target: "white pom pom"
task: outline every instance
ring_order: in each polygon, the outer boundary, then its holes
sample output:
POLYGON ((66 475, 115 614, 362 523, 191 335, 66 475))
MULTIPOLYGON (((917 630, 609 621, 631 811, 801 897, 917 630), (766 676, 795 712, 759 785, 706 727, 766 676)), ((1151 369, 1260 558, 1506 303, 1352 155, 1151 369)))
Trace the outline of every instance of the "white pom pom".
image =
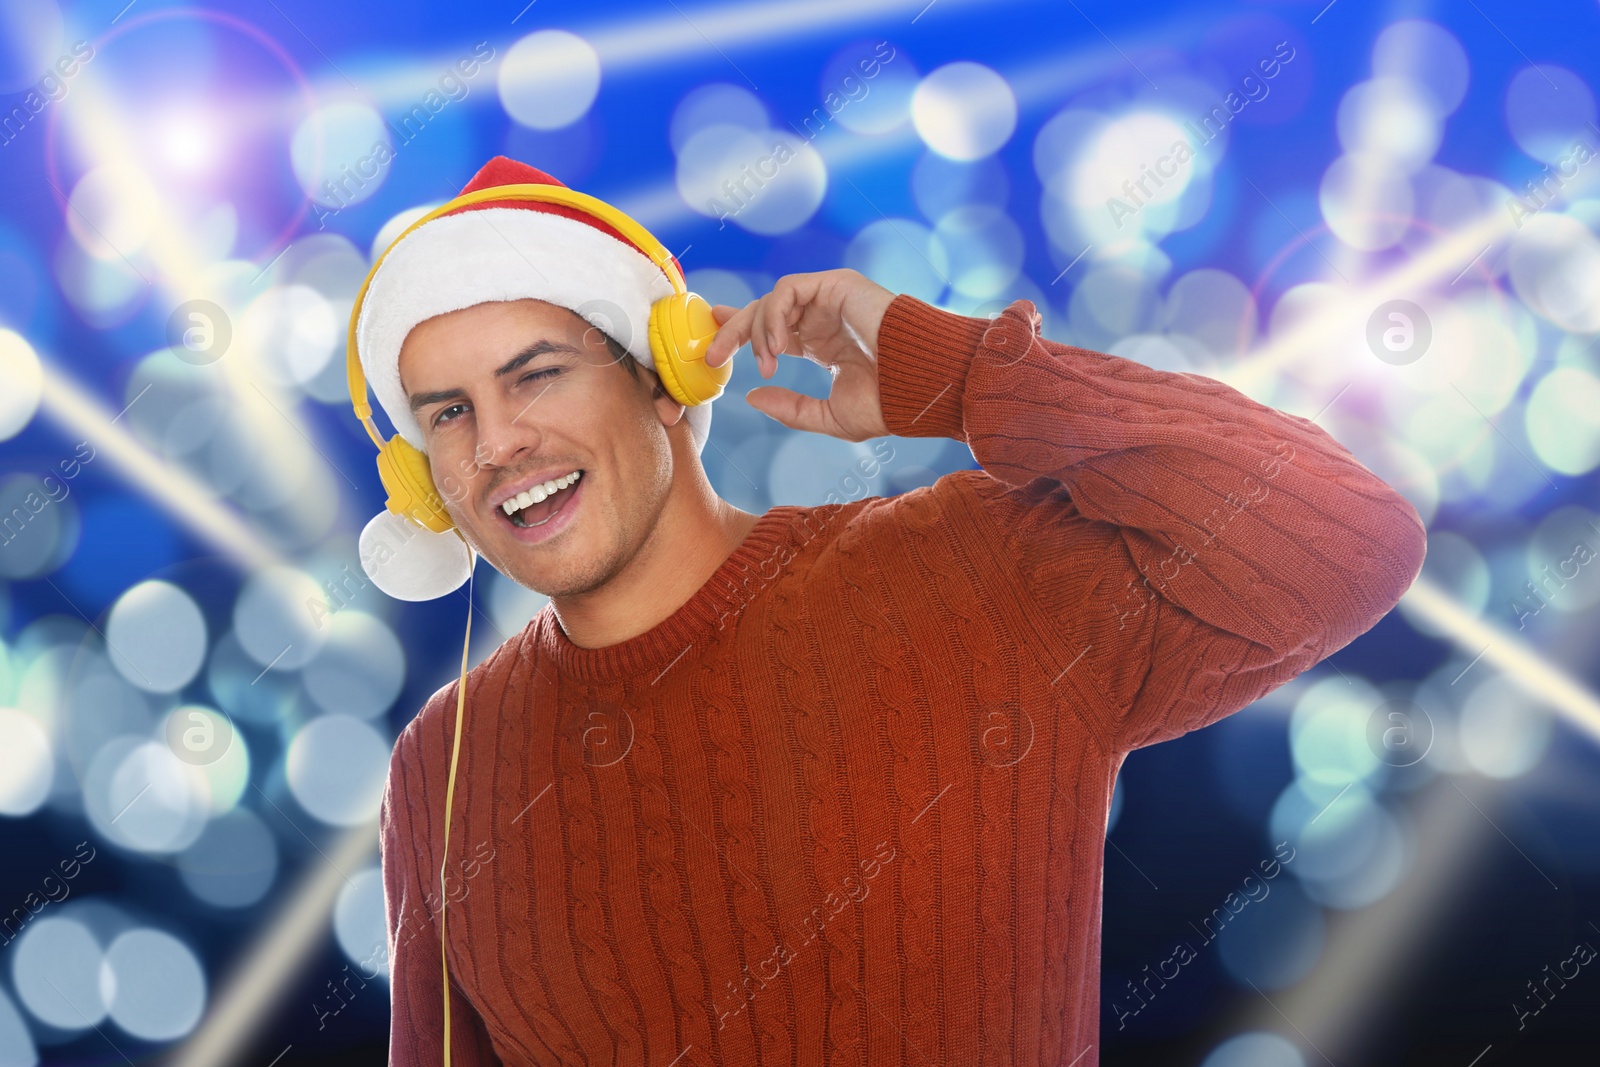
POLYGON ((472 555, 464 540, 453 530, 441 534, 425 528, 385 509, 368 522, 359 537, 359 555, 364 571, 380 590, 396 599, 408 601, 432 600, 450 593, 467 581, 471 573, 472 555))

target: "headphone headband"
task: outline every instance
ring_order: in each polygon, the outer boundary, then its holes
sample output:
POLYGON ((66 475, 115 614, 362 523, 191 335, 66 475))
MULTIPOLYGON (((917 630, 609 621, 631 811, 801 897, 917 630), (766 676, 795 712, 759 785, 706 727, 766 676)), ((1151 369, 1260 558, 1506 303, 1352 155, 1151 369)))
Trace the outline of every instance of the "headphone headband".
POLYGON ((374 262, 356 295, 350 318, 347 337, 347 378, 352 405, 356 416, 363 424, 375 445, 382 449, 385 443, 373 424, 371 407, 367 402, 367 385, 357 349, 357 325, 370 284, 389 253, 407 236, 426 223, 459 209, 488 201, 517 200, 560 204, 586 213, 610 225, 646 254, 664 273, 677 293, 686 292, 686 282, 670 253, 646 228, 617 208, 595 197, 563 186, 535 183, 527 183, 481 189, 459 195, 415 221, 397 236, 374 262))

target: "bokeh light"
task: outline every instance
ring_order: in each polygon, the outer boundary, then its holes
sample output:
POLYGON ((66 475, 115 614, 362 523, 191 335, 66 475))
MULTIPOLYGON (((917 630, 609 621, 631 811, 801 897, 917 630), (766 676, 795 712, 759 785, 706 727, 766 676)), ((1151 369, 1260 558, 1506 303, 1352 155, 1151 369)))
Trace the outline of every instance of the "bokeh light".
POLYGON ((599 90, 601 71, 599 58, 593 47, 579 35, 561 30, 541 30, 521 38, 508 50, 496 73, 501 105, 516 122, 535 129, 546 130, 567 126, 583 116, 593 104, 599 90))
POLYGON ((385 919, 385 903, 381 870, 375 866, 353 874, 340 891, 334 912, 334 931, 341 949, 363 976, 375 970, 388 976, 388 934, 385 919))
POLYGON ((42 726, 31 717, 15 709, 0 707, 0 814, 15 817, 28 815, 40 806, 49 792, 53 776, 53 753, 49 738, 42 726))
POLYGON ((28 925, 12 950, 11 971, 13 985, 22 1003, 36 1019, 60 1030, 77 1030, 94 1026, 105 1017, 107 1009, 100 979, 105 953, 88 928, 77 920, 44 916, 28 925))
POLYGON ((1507 86, 1504 106, 1507 127, 1517 146, 1535 159, 1552 164, 1567 155, 1575 139, 1588 139, 1597 117, 1595 97, 1590 87, 1574 72, 1561 66, 1545 63, 1526 67, 1516 73, 1507 86))
POLYGON ((192 598, 183 589, 163 581, 145 581, 128 589, 118 600, 106 622, 106 641, 111 664, 131 683, 154 693, 169 693, 184 687, 197 673, 207 653, 207 632, 204 618, 192 598))
POLYGON ((1217 1046, 1201 1063, 1201 1067, 1306 1067, 1306 1061, 1298 1049, 1290 1040, 1273 1033, 1255 1032, 1232 1037, 1217 1046))
POLYGON ((389 746, 371 725, 353 716, 341 713, 319 716, 297 731, 286 752, 286 775, 290 788, 301 807, 320 821, 337 826, 353 826, 376 817, 389 761, 389 746))
POLYGON ((137 929, 120 934, 106 949, 100 979, 110 1018, 125 1031, 144 1040, 165 1041, 182 1036, 192 1030, 202 1014, 206 998, 206 982, 200 963, 192 951, 174 936, 152 929, 137 929))
MULTIPOLYGON (((1295 856, 1126 1030, 1104 1013, 1092 1058, 1258 1067, 1366 1061, 1374 1048, 1509 1045, 1511 1027, 1470 1007, 1523 984, 1540 964, 1486 945, 1553 945, 1586 933, 1579 912, 1527 902, 1592 897, 1600 553, 1600 235, 1600 110, 1584 45, 1600 35, 1600 6, 1575 4, 1514 22, 1487 5, 1361 12, 1321 3, 1069 11, 1019 5, 704 5, 489 13, 418 7, 374 37, 368 14, 291 2, 261 12, 0 1, 0 83, 8 206, 0 233, 0 823, 9 855, 0 880, 0 1067, 168 1058, 186 1067, 246 1054, 383 1062, 389 997, 372 991, 337 1016, 304 1012, 346 973, 388 978, 386 906, 375 824, 397 735, 458 668, 462 621, 472 618, 471 665, 522 637, 551 600, 484 565, 473 588, 402 602, 361 565, 412 528, 384 508, 369 439, 351 415, 345 338, 355 298, 376 256, 497 153, 525 161, 630 212, 682 263, 691 291, 742 308, 787 275, 846 267, 939 309, 988 320, 1025 298, 1069 371, 1109 354, 1143 369, 1077 384, 1131 389, 1155 373, 1277 410, 1297 442, 1328 437, 1407 498, 1429 529, 1423 571, 1392 613, 1306 670, 1198 737, 1120 753, 1106 826, 1102 985, 1117 989, 1223 902, 1264 848, 1295 856), (1404 308, 1406 343, 1382 342, 1404 308)), ((782 427, 741 400, 758 384, 826 395, 828 373, 794 358, 768 383, 741 351, 700 463, 718 497, 749 512, 862 498, 923 492, 1012 448, 1029 425, 975 418, 996 390, 964 393, 970 441, 931 436, 848 441, 782 427)), ((1130 513, 1168 524, 1113 539, 1139 563, 1184 537, 1167 509, 1132 506, 1163 483, 1152 450, 1108 451, 1063 407, 1061 491, 1097 529, 1130 513)), ((1285 507, 1268 527, 1242 520, 1199 558, 1240 561, 1274 538, 1297 538, 1308 555, 1337 550, 1285 507)), ((1587 1040, 1590 1023, 1545 1012, 1523 1052, 1587 1040)), ((427 533, 398 550, 447 570, 466 555, 460 537, 427 533)), ((1234 581, 1207 610, 1183 600, 1159 619, 1239 623, 1234 581)), ((1101 610, 1123 577, 1099 568, 1062 625, 1101 610)), ((996 669, 1033 671, 1037 641, 1021 632, 996 669)), ((1297 484, 1305 506, 1345 499, 1332 479, 1297 484)), ((1305 612, 1343 605, 1351 590, 1331 589, 1305 612)), ((1193 485, 1223 502, 1233 484, 1193 485)))
POLYGON ((992 68, 970 61, 959 61, 936 68, 923 78, 912 95, 911 114, 917 133, 932 150, 955 160, 974 160, 992 154, 1008 141, 1017 124, 1017 104, 1013 90, 1003 77, 992 68))
POLYGON ((0 330, 0 380, 7 382, 7 387, 0 395, 0 441, 13 437, 28 424, 37 409, 42 391, 42 371, 37 355, 24 337, 11 330, 0 330))
POLYGON ((294 171, 306 195, 324 207, 338 209, 367 200, 377 192, 387 177, 394 147, 388 126, 379 111, 361 101, 338 101, 324 106, 297 127, 290 145, 294 171))
POLYGON ((260 818, 246 809, 236 809, 211 820, 198 838, 176 857, 174 862, 186 887, 202 902, 221 908, 246 908, 262 900, 275 881, 279 867, 279 852, 275 839, 260 818))

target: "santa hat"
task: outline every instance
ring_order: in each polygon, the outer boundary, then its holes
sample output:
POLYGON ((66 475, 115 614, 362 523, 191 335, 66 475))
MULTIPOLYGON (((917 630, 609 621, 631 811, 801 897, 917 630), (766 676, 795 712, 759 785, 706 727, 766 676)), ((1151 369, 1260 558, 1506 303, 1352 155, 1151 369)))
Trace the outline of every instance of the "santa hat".
MULTIPOLYGON (((399 351, 410 330, 428 318, 482 303, 533 298, 569 309, 619 342, 636 361, 655 371, 647 327, 653 303, 676 291, 664 271, 638 246, 605 221, 571 206, 523 200, 489 200, 451 211, 418 227, 391 248, 370 282, 357 323, 357 345, 363 372, 397 433, 420 451, 425 451, 423 435, 410 410, 399 376, 399 351)), ((455 531, 438 534, 384 510, 364 528, 359 546, 363 567, 381 590, 401 600, 427 600, 450 593, 470 577, 471 553, 455 531)), ((521 184, 564 185, 546 172, 499 155, 478 171, 461 192, 521 184)), ((685 415, 698 453, 709 438, 711 403, 686 408, 685 415)))

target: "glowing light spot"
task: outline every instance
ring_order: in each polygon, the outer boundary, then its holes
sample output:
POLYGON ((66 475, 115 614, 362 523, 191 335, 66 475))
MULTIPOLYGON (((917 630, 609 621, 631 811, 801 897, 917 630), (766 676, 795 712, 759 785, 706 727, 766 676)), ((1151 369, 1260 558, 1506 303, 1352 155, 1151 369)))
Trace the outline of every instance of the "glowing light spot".
POLYGON ((37 410, 42 394, 42 368, 36 353, 30 344, 19 334, 8 329, 0 329, 0 380, 7 384, 0 392, 0 441, 14 436, 28 424, 37 410))
POLYGON ((1519 777, 1536 767, 1549 747, 1553 733, 1553 719, 1549 709, 1504 676, 1491 676, 1475 687, 1461 708, 1459 742, 1464 756, 1473 769, 1492 777, 1504 779, 1519 777))
POLYGON ((1525 221, 1509 249, 1509 272, 1513 288, 1531 310, 1563 329, 1581 333, 1600 331, 1600 239, 1577 219, 1547 211, 1525 221))
POLYGON ((300 730, 288 748, 286 774, 290 789, 301 807, 320 821, 339 826, 355 826, 377 817, 391 749, 372 726, 352 716, 332 713, 315 719, 300 730))
POLYGON ((1233 1037, 1219 1045, 1204 1060, 1200 1067, 1306 1067, 1305 1060, 1293 1043, 1276 1034, 1265 1032, 1251 1032, 1233 1037))
POLYGON ((150 138, 162 161, 179 173, 197 175, 207 173, 225 153, 226 145, 222 130, 204 113, 196 109, 183 109, 168 114, 159 120, 150 138))
POLYGON ((151 580, 138 583, 123 593, 112 609, 105 629, 110 661, 129 682, 149 692, 170 693, 182 688, 197 674, 207 652, 207 633, 204 618, 194 601, 185 590, 165 581, 151 580))
POLYGON ((99 977, 112 1020, 126 1032, 149 1041, 167 1041, 189 1033, 202 1016, 206 998, 206 983, 203 970, 193 951, 173 936, 147 927, 121 933, 107 948, 99 977))
POLYGON ((541 30, 522 38, 509 49, 497 72, 497 85, 502 106, 515 121, 530 128, 544 130, 556 129, 573 123, 589 111, 598 93, 601 71, 598 54, 586 40, 566 30, 541 30))
POLYGON ((1556 369, 1542 379, 1534 389, 1525 410, 1525 427, 1530 442, 1541 460, 1557 471, 1575 477, 1587 474, 1600 465, 1600 423, 1595 418, 1595 412, 1600 409, 1600 380, 1585 370, 1570 367, 1556 369))
POLYGON ((316 623, 328 614, 327 596, 311 577, 294 568, 279 565, 266 568, 252 576, 240 593, 234 609, 234 628, 240 644, 262 667, 280 670, 298 670, 312 660, 321 646, 325 633, 316 623))
POLYGON ((346 101, 324 105, 299 124, 291 140, 291 162, 295 174, 309 198, 325 207, 337 209, 366 200, 380 188, 387 176, 393 152, 389 129, 380 114, 368 104, 346 101))
POLYGON ((911 219, 892 218, 876 220, 861 229, 852 239, 845 252, 844 264, 895 292, 909 293, 927 302, 935 301, 944 289, 949 277, 949 257, 937 235, 923 224, 911 219))
POLYGON ((1017 124, 1017 102, 1012 89, 1002 76, 988 66, 965 60, 944 65, 929 73, 912 94, 911 111, 913 124, 918 134, 932 150, 956 160, 973 160, 992 154, 1009 140, 1017 124))
POLYGON ((83 1030, 98 1023, 106 1015, 106 1005, 101 991, 100 972, 103 955, 99 944, 86 926, 74 920, 47 916, 36 919, 24 929, 13 951, 12 972, 18 996, 27 1010, 43 1023, 68 1031, 83 1030))
POLYGON ((1398 78, 1377 78, 1351 86, 1342 99, 1336 117, 1339 141, 1347 153, 1370 153, 1380 156, 1407 173, 1418 170, 1432 159, 1442 138, 1443 125, 1434 115, 1432 100, 1409 82, 1398 78))
POLYGON ((1390 247, 1400 240, 1406 231, 1414 204, 1414 195, 1405 173, 1383 156, 1371 152, 1342 155, 1327 168, 1319 188, 1319 206, 1329 227, 1337 237, 1351 247, 1363 251, 1374 251, 1390 247))
POLYGON ((108 164, 91 170, 74 187, 65 219, 69 230, 83 250, 98 260, 122 260, 142 248, 151 235, 160 205, 155 187, 140 169, 124 164, 108 164))
MULTIPOLYGON (((354 874, 340 890, 334 912, 334 931, 340 947, 365 979, 375 977, 374 971, 388 978, 387 932, 384 893, 380 868, 375 866, 354 874)), ((456 875, 451 878, 450 890, 454 899, 456 875)))
POLYGON ((698 212, 719 220, 720 228, 731 222, 753 233, 769 236, 790 232, 807 223, 821 205, 827 186, 827 169, 819 153, 806 141, 778 130, 754 131, 722 123, 705 127, 688 138, 677 158, 676 184, 683 201, 698 212))
POLYGON ((1526 154, 1544 162, 1554 163, 1568 153, 1579 138, 1594 147, 1589 128, 1597 121, 1595 97, 1583 80, 1571 70, 1547 63, 1523 68, 1511 80, 1507 88, 1505 103, 1506 124, 1513 140, 1526 154))
POLYGON ((1436 116, 1442 117, 1456 111, 1466 92, 1470 75, 1469 61, 1464 48, 1450 31, 1435 23, 1418 19, 1405 19, 1390 24, 1379 34, 1372 51, 1372 68, 1375 76, 1407 79, 1420 91, 1426 93, 1436 116))
POLYGON ((0 708, 0 815, 19 817, 29 815, 43 803, 49 791, 54 775, 52 748, 47 734, 33 718, 20 711, 9 708, 0 708))

